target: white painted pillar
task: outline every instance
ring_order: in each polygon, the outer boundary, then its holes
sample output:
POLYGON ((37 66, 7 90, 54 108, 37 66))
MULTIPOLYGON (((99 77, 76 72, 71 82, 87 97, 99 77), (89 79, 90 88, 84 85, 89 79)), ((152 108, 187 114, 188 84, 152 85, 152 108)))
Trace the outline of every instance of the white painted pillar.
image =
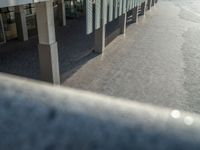
POLYGON ((58 6, 59 16, 58 15, 59 19, 59 23, 60 22, 62 26, 66 26, 66 11, 65 4, 64 0, 59 0, 58 6))
MULTIPOLYGON (((104 8, 106 3, 108 2, 104 0, 102 0, 101 5, 101 12, 100 19, 101 17, 100 22, 101 22, 100 24, 100 28, 95 30, 95 44, 94 49, 95 47, 95 52, 100 53, 102 53, 103 52, 105 48, 106 32, 106 18, 105 18, 107 15, 107 8, 104 8)), ((95 19, 97 19, 96 17, 95 19)))
POLYGON ((15 15, 16 23, 17 31, 18 39, 22 41, 27 41, 28 39, 28 31, 27 27, 26 16, 25 12, 24 5, 20 5, 22 6, 16 6, 15 9, 16 9, 15 11, 15 15))
POLYGON ((53 5, 52 0, 48 0, 50 1, 44 2, 36 3, 36 14, 38 30, 39 44, 38 48, 39 50, 40 69, 41 77, 42 80, 56 84, 60 84, 59 62, 58 59, 58 49, 55 34, 55 29, 54 16, 53 5))

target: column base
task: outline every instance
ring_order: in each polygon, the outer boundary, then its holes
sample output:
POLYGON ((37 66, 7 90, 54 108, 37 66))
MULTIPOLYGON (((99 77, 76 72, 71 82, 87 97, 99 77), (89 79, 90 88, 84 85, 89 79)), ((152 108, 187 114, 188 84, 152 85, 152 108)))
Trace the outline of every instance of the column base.
POLYGON ((125 14, 122 14, 119 18, 119 22, 120 34, 124 34, 125 36, 126 30, 127 16, 126 12, 125 14))
POLYGON ((60 84, 60 77, 59 68, 58 53, 57 42, 54 43, 49 45, 47 44, 39 44, 38 46, 39 52, 40 70, 41 76, 41 80, 55 84, 60 84))
POLYGON ((99 29, 95 30, 95 47, 94 51, 98 53, 102 53, 104 51, 105 47, 105 35, 106 29, 105 31, 106 26, 104 25, 99 29))
POLYGON ((132 11, 132 15, 133 23, 136 23, 138 20, 138 7, 134 7, 132 11))
POLYGON ((144 15, 145 13, 145 9, 146 3, 144 1, 141 5, 141 11, 140 15, 144 15))

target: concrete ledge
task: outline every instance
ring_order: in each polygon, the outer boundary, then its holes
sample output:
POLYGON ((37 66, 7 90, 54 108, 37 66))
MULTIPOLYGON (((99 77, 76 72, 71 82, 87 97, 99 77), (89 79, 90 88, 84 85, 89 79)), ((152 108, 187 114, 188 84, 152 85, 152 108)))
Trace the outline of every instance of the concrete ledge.
POLYGON ((151 149, 174 150, 178 149, 185 150, 191 149, 196 150, 200 149, 200 118, 196 115, 143 104, 122 99, 118 99, 81 91, 52 86, 39 83, 36 83, 1 74, 0 77, 0 137, 0 149, 5 150, 78 150, 78 149, 85 150, 147 150, 151 149))

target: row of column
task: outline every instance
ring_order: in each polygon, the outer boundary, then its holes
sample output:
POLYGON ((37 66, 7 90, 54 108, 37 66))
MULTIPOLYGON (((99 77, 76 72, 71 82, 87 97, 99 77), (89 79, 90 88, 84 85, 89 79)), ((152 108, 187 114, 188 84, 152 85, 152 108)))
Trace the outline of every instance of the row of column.
MULTIPOLYGON (((37 3, 35 4, 36 12, 37 24, 38 32, 39 46, 38 44, 39 56, 40 66, 41 80, 56 84, 60 84, 59 62, 58 57, 58 48, 55 33, 54 12, 52 0, 49 0, 49 1, 37 3)), ((101 21, 101 28, 95 31, 95 51, 99 53, 102 53, 105 47, 105 43, 106 25, 101 21)), ((21 32, 22 37, 23 41, 28 39, 26 27, 25 14, 22 6, 18 6, 17 8, 16 15, 18 22, 19 20, 18 24, 20 24, 18 31, 21 32)), ((125 34, 126 28, 126 24, 127 14, 125 13, 124 15, 120 16, 119 20, 120 28, 120 32, 121 34, 125 34)), ((63 5, 64 4, 64 0, 60 0, 61 4, 60 6, 63 15, 59 16, 62 17, 63 22, 61 23, 64 25, 66 24, 65 15, 65 9, 63 5)), ((137 23, 138 13, 138 7, 137 7, 132 10, 133 12, 133 21, 137 23)), ((144 15, 145 10, 146 6, 145 2, 141 4, 141 15, 144 15)), ((148 4, 152 4, 149 6, 154 6, 153 1, 155 2, 155 0, 149 0, 148 0, 147 5, 148 10, 149 9, 148 4)), ((103 18, 100 19, 102 20, 103 18)))
MULTIPOLYGON (((95 51, 99 53, 102 53, 105 48, 105 42, 106 38, 105 36, 106 30, 106 26, 107 25, 103 24, 103 18, 101 18, 101 27, 99 29, 95 30, 95 51)), ((147 10, 150 10, 152 6, 155 6, 153 5, 159 1, 157 0, 147 0, 147 2, 145 2, 141 3, 141 10, 140 14, 138 14, 138 6, 134 7, 132 10, 132 19, 134 23, 136 23, 138 19, 138 15, 143 15, 144 15, 146 8, 147 5, 147 10)), ((119 17, 119 19, 120 33, 125 35, 126 30, 127 14, 128 13, 126 13, 119 17)))
MULTIPOLYGON (((56 84, 60 84, 60 76, 59 69, 58 56, 58 52, 57 43, 55 37, 55 28, 53 14, 53 8, 52 3, 53 2, 49 1, 48 2, 38 3, 36 5, 36 10, 38 27, 39 45, 39 52, 40 62, 41 74, 42 80, 56 84)), ((103 22, 103 18, 101 18, 101 27, 97 30, 95 32, 95 51, 99 53, 102 53, 105 47, 106 33, 106 26, 103 22)), ((127 17, 127 13, 126 13, 119 17, 119 19, 120 33, 125 35, 126 29, 127 17)), ((146 4, 147 2, 147 9, 151 9, 149 8, 154 5, 157 0, 146 0, 148 1, 141 4, 141 10, 140 15, 144 15, 146 8, 146 4), (148 7, 149 3, 150 7, 148 7)), ((133 13, 133 21, 137 23, 138 13, 138 7, 134 7, 132 11, 133 13)))
MULTIPOLYGON (((19 40, 22 41, 27 41, 28 39, 28 33, 27 22, 26 18, 25 9, 24 5, 20 5, 22 6, 16 6, 15 9, 15 17, 16 21, 17 35, 19 40)), ((66 24, 66 18, 65 5, 64 0, 59 0, 58 3, 58 9, 59 13, 58 13, 59 15, 58 16, 60 25, 65 26, 66 24)))
MULTIPOLYGON (((39 59, 41 79, 42 81, 46 81, 55 84, 60 84, 59 62, 58 57, 58 48, 56 40, 55 32, 54 13, 53 4, 53 0, 48 0, 48 1, 35 4, 38 35, 39 42, 38 46, 39 54, 39 59)), ((16 18, 16 23, 18 38, 19 40, 26 41, 28 40, 28 31, 27 27, 26 16, 23 4, 22 6, 16 6, 15 16, 16 18)), ((64 0, 60 0, 58 4, 59 16, 58 15, 61 25, 65 26, 66 25, 66 21, 65 8, 64 0)))
MULTIPOLYGON (((38 44, 40 67, 41 80, 56 84, 60 84, 59 62, 58 59, 58 48, 56 40, 55 31, 54 15, 53 0, 48 0, 48 1, 37 3, 35 5, 38 34, 39 44, 38 44)), ((28 40, 28 32, 26 18, 25 10, 23 5, 19 6, 16 6, 15 11, 16 22, 17 32, 19 40, 26 41, 28 40)), ((66 21, 64 4, 64 0, 60 0, 60 2, 58 6, 60 11, 62 12, 58 15, 60 16, 62 21, 62 25, 66 25, 66 21)))

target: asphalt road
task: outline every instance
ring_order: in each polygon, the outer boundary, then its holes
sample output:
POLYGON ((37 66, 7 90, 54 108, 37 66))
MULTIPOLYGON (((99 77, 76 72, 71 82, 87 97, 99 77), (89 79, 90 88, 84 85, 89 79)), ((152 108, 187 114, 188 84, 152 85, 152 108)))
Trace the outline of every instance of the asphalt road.
POLYGON ((139 22, 128 27, 126 37, 121 36, 116 39, 110 44, 107 47, 103 54, 96 57, 81 65, 63 84, 63 85, 113 96, 126 98, 141 102, 193 112, 200 113, 200 41, 200 0, 160 0, 158 4, 150 11, 146 13, 144 17, 140 17, 139 22))

